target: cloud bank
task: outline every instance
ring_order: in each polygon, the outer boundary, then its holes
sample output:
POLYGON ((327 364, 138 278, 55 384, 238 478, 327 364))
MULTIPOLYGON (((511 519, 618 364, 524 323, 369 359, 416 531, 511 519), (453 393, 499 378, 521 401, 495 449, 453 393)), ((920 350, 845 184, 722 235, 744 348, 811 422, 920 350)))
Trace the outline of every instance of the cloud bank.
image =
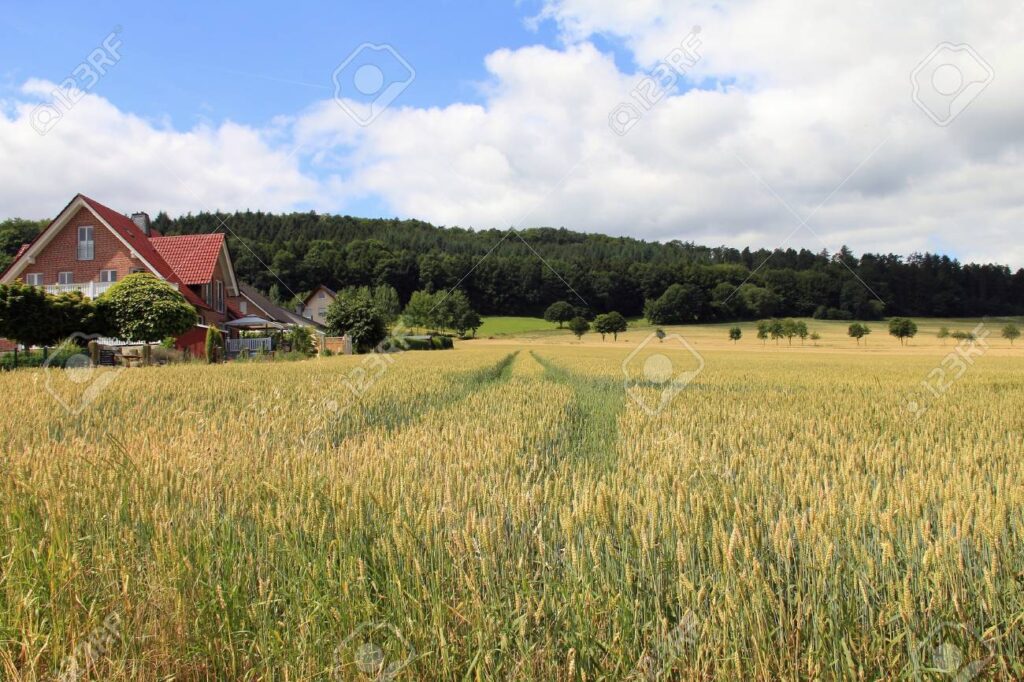
POLYGON ((662 240, 681 239, 711 244, 802 247, 907 253, 930 249, 961 258, 1024 265, 1024 242, 1015 238, 1024 216, 1024 86, 1023 8, 1015 2, 973 3, 936 11, 934 3, 866 6, 789 0, 751 0, 726 3, 663 1, 550 0, 536 20, 557 23, 560 45, 496 50, 487 57, 481 102, 422 108, 403 106, 401 97, 365 128, 330 98, 281 116, 260 129, 225 121, 182 131, 139 118, 97 95, 87 95, 44 137, 31 127, 32 110, 53 85, 31 80, 0 114, 0 196, 4 214, 38 217, 56 212, 73 192, 87 192, 123 210, 164 209, 174 213, 237 209, 350 211, 359 199, 373 197, 397 215, 474 228, 549 225, 662 240), (699 59, 683 80, 621 136, 609 126, 609 114, 624 102, 636 107, 635 86, 692 32, 699 25, 699 59), (913 101, 911 74, 941 43, 970 44, 973 54, 937 52, 923 67, 923 108, 913 101), (962 105, 947 62, 953 62, 967 87, 976 80, 981 89, 950 122, 943 119, 962 105), (620 43, 635 63, 625 70, 596 44, 620 43))

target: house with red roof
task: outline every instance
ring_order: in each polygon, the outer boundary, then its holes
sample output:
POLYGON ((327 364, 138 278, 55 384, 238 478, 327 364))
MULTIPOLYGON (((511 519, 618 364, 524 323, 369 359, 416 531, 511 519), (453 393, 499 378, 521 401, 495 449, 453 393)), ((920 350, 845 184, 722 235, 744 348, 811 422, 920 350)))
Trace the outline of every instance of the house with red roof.
POLYGON ((32 242, 21 247, 13 262, 0 276, 0 283, 9 283, 18 279, 54 294, 80 290, 88 298, 96 298, 118 281, 133 273, 148 272, 176 288, 198 311, 197 327, 179 339, 179 345, 194 350, 201 347, 207 326, 222 327, 225 322, 242 316, 231 301, 239 296, 239 289, 224 234, 161 236, 153 228, 146 213, 136 213, 129 217, 79 193, 32 242))

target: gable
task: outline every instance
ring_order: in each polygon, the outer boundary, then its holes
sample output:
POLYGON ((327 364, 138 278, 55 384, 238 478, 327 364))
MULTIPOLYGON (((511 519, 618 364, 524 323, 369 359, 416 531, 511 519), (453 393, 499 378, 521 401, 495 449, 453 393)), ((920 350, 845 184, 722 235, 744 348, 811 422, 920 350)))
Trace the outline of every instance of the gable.
MULTIPOLYGON (((159 278, 175 284, 189 303, 198 308, 209 308, 206 304, 187 287, 158 253, 143 232, 127 217, 83 195, 77 194, 46 229, 36 237, 23 252, 0 277, 0 283, 10 283, 26 272, 38 262, 38 258, 55 238, 63 233, 73 220, 87 221, 94 226, 94 240, 100 239, 100 234, 107 232, 120 242, 135 265, 131 269, 147 270, 159 278)), ((77 260, 76 251, 71 251, 68 257, 77 260)), ((77 244, 77 225, 73 233, 77 244)))
POLYGON ((47 284, 56 283, 59 272, 74 272, 75 282, 86 282, 95 280, 101 270, 115 270, 121 279, 132 271, 142 270, 161 275, 114 231, 108 228, 88 206, 84 205, 72 205, 31 243, 20 250, 19 254, 0 280, 4 282, 10 282, 29 273, 40 273, 47 284), (78 256, 78 239, 79 227, 92 226, 93 246, 93 258, 81 261, 78 256))

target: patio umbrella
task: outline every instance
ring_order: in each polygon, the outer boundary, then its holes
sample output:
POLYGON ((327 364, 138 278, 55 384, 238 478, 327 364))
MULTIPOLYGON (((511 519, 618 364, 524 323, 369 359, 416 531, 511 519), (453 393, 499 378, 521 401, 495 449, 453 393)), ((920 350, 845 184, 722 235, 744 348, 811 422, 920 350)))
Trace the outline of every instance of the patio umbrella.
POLYGON ((247 330, 284 330, 285 326, 276 322, 267 320, 257 316, 251 315, 238 319, 227 322, 225 326, 247 330))

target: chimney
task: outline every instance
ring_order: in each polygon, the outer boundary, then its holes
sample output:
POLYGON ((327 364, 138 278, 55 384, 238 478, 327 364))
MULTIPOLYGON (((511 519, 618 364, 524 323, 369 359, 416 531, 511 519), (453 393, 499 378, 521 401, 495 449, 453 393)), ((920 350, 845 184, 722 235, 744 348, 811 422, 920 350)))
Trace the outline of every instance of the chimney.
POLYGON ((137 212, 132 214, 131 219, 140 230, 148 237, 152 236, 151 222, 148 214, 144 212, 137 212))

